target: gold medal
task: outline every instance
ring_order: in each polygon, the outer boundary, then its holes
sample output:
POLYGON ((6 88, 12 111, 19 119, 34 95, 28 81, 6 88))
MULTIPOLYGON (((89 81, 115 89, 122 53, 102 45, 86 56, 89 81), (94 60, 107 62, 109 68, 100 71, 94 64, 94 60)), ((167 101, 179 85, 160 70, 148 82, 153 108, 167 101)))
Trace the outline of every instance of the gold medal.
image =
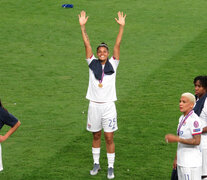
POLYGON ((97 85, 101 88, 104 86, 102 85, 104 84, 100 83, 97 85))
POLYGON ((103 87, 102 80, 103 82, 104 73, 104 69, 102 69, 102 76, 100 80, 99 81, 98 87, 99 86, 101 89, 103 87))

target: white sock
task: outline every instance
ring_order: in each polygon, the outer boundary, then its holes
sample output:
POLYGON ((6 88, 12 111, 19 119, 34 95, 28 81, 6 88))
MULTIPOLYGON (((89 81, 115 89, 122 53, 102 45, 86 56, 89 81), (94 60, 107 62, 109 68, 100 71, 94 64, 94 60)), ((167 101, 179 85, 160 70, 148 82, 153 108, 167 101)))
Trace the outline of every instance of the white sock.
POLYGON ((108 164, 108 168, 112 167, 113 169, 114 167, 115 157, 115 153, 107 153, 108 164))
POLYGON ((94 164, 99 164, 100 152, 100 148, 93 148, 92 146, 92 152, 93 156, 94 164))
POLYGON ((207 180, 207 176, 206 178, 202 179, 203 180, 207 180))

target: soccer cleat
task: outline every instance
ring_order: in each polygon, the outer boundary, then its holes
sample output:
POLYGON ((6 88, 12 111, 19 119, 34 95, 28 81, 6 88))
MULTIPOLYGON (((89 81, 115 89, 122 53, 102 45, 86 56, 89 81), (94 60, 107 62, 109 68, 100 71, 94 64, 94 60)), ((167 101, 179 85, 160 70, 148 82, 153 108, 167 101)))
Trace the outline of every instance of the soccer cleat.
POLYGON ((97 164, 95 163, 93 168, 94 169, 90 170, 90 175, 97 175, 99 170, 101 169, 99 164, 97 164))
POLYGON ((109 179, 113 179, 115 177, 114 174, 114 168, 110 167, 109 169, 108 167, 108 171, 107 178, 109 179))

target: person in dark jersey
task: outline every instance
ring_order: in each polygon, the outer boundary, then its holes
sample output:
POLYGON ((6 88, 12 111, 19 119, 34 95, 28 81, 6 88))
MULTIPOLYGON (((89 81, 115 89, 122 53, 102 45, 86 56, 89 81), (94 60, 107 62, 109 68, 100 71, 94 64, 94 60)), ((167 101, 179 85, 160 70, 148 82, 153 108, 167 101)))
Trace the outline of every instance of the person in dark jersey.
MULTIPOLYGON (((1 102, 1 99, 0 102, 0 130, 5 124, 11 127, 6 133, 5 135, 0 135, 0 143, 4 142, 5 141, 14 133, 21 124, 19 120, 10 113, 4 108, 1 102)), ((0 171, 2 171, 3 170, 2 157, 1 144, 0 145, 0 171)))

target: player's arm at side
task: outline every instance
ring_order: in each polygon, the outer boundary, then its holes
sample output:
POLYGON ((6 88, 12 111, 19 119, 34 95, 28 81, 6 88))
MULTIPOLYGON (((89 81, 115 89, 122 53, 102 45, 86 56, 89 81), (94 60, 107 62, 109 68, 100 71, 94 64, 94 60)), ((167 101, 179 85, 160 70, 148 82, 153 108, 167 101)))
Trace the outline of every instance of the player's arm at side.
POLYGON ((78 15, 79 17, 79 24, 80 22, 82 36, 84 43, 86 53, 86 57, 87 59, 91 57, 93 54, 89 39, 86 31, 85 25, 88 19, 88 15, 86 18, 86 14, 85 11, 80 11, 82 12, 78 15))
POLYGON ((123 16, 123 12, 118 12, 118 20, 116 17, 115 19, 119 25, 119 32, 117 36, 116 41, 114 46, 113 55, 115 59, 119 60, 120 56, 120 46, 123 34, 125 23, 126 14, 125 16, 123 16))
POLYGON ((173 163, 173 169, 176 169, 177 167, 177 152, 174 160, 173 163))
POLYGON ((9 130, 4 136, 0 135, 0 142, 2 142, 8 139, 17 129, 21 124, 20 121, 17 121, 17 122, 14 126, 9 129, 9 130))

